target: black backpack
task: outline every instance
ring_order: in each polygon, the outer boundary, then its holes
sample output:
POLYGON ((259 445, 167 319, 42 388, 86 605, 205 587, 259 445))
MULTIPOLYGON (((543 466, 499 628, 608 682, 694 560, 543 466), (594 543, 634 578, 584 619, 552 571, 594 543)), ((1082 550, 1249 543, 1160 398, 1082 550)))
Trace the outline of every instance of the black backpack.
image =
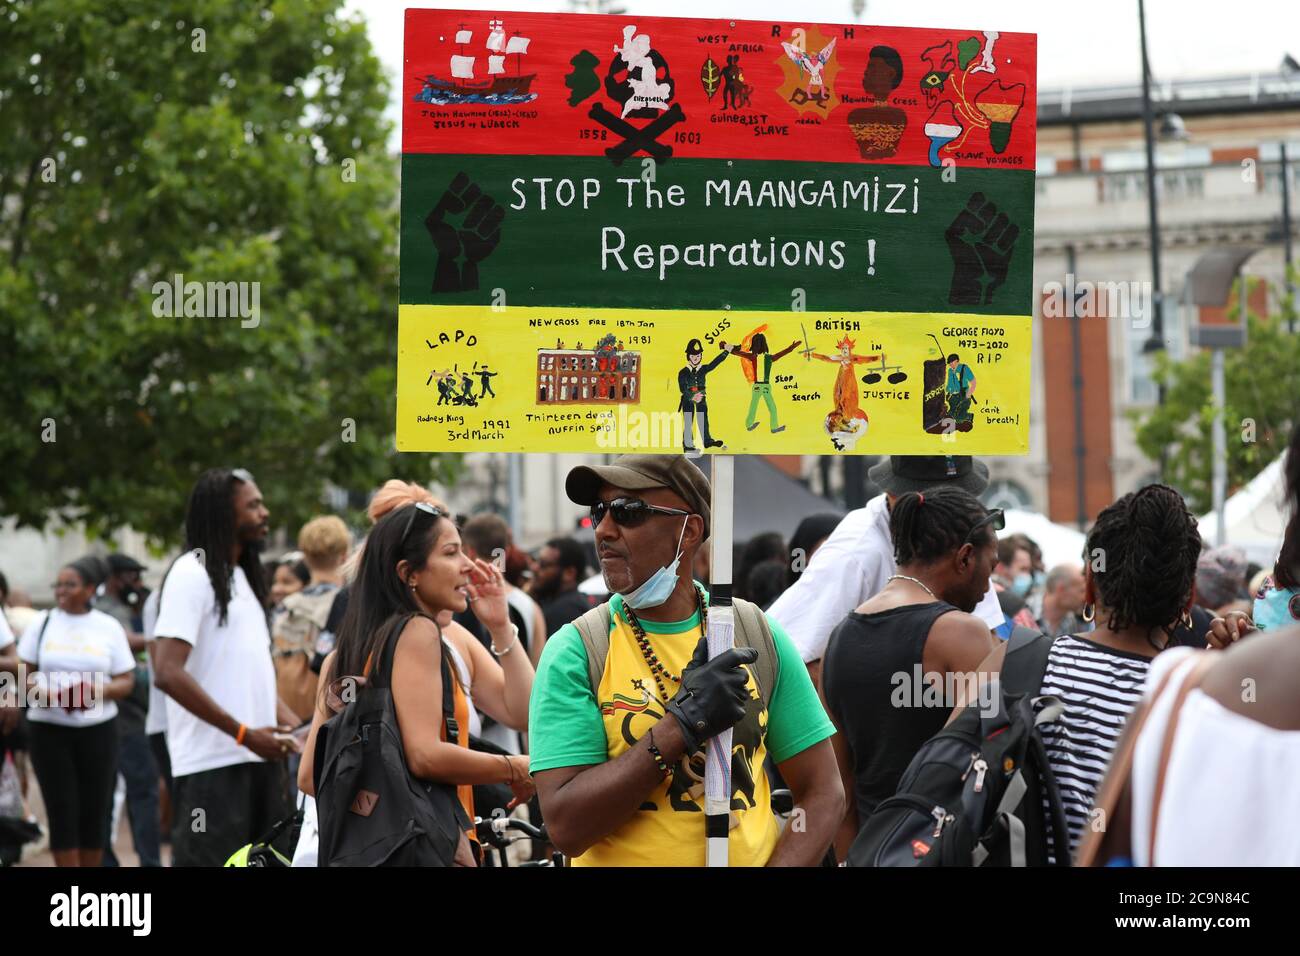
MULTIPOLYGON (((391 693, 391 677, 396 645, 412 616, 394 619, 381 646, 378 665, 364 684, 356 686, 355 699, 320 727, 316 741, 313 770, 319 821, 318 866, 451 866, 462 831, 470 825, 453 786, 416 779, 408 769, 391 693)), ((449 741, 457 738, 451 667, 446 651, 442 655, 443 711, 449 741)))
POLYGON ((1046 757, 1038 727, 1059 717, 1064 707, 1059 698, 1038 696, 1053 639, 1025 627, 1016 627, 1010 639, 999 679, 988 685, 993 713, 982 713, 979 701, 969 704, 956 719, 922 746, 901 777, 896 794, 881 803, 863 825, 847 856, 848 866, 889 867, 918 866, 1008 866, 1047 865, 1047 829, 1053 834, 1057 865, 1070 865, 1070 840, 1057 784, 1046 757), (1050 812, 1044 813, 1044 796, 1050 812))

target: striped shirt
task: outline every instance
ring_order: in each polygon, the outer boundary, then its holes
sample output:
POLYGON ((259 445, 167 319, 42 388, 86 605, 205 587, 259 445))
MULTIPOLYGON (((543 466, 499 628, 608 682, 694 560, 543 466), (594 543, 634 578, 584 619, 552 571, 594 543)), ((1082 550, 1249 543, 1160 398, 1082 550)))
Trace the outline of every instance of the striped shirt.
MULTIPOLYGON (((1070 834, 1072 854, 1088 822, 1095 795, 1127 719, 1141 697, 1151 658, 1121 651, 1070 634, 1057 638, 1051 647, 1040 693, 1060 698, 1066 706, 1058 720, 1041 727, 1047 758, 1057 781, 1070 834)), ((1048 861, 1055 863, 1055 848, 1049 835, 1048 861)))

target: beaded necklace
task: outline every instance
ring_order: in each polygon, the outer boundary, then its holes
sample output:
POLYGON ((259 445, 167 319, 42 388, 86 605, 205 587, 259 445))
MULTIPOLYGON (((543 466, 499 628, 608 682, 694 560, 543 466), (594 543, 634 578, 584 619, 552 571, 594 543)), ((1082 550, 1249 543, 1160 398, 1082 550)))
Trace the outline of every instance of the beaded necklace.
POLYGON ((895 574, 888 577, 886 582, 898 579, 899 580, 905 580, 916 584, 926 591, 932 597, 937 601, 938 597, 934 593, 925 583, 914 577, 902 574, 895 574))
MULTIPOLYGON (((665 687, 664 679, 680 685, 682 678, 668 671, 653 649, 645 631, 633 609, 624 602, 623 609, 644 659, 653 676, 661 698, 665 705, 672 700, 665 687)), ((702 633, 707 634, 707 608, 704 602, 702 589, 696 584, 697 610, 700 616, 702 633)))

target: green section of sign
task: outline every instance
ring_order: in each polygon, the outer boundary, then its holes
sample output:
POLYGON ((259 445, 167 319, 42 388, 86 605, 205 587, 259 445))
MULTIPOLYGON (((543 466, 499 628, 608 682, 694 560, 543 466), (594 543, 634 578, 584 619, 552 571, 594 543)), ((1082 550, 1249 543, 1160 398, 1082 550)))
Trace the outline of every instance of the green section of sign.
POLYGON ((486 156, 407 154, 402 159, 401 303, 415 304, 482 304, 694 309, 791 309, 808 309, 1024 314, 1032 312, 1033 170, 946 170, 923 167, 767 161, 672 160, 657 167, 632 159, 617 167, 604 157, 486 156))

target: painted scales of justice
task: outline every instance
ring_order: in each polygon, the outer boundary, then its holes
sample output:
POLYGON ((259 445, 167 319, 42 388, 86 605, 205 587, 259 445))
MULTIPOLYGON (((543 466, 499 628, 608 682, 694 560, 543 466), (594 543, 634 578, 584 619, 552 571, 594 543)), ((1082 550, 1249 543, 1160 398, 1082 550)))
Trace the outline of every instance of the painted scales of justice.
POLYGON ((475 67, 479 56, 465 53, 466 46, 473 43, 473 31, 460 25, 454 38, 460 52, 450 57, 451 81, 431 74, 423 78, 424 87, 415 100, 440 105, 471 103, 476 102, 498 104, 530 102, 537 96, 529 90, 537 74, 521 75, 521 58, 528 53, 530 38, 515 34, 507 38, 503 20, 491 20, 485 46, 488 52, 486 78, 476 78, 475 67), (515 57, 515 76, 507 75, 505 63, 507 55, 515 57))

